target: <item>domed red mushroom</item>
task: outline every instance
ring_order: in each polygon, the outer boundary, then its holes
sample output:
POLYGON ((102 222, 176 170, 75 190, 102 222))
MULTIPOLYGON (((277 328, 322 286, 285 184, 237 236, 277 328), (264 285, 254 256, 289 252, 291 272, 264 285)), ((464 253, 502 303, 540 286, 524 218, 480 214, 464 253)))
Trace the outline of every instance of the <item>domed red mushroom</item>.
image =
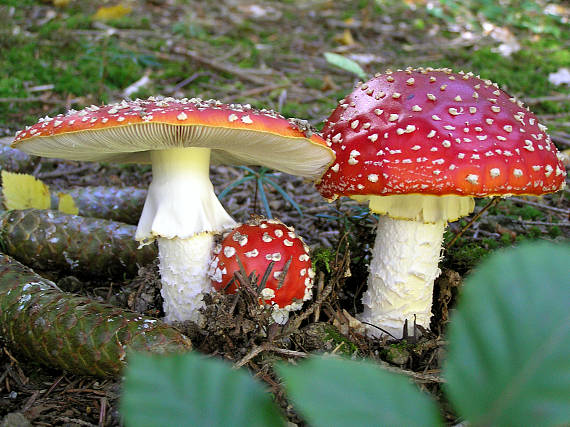
POLYGON ((248 105, 224 104, 216 100, 160 98, 150 98, 146 100, 125 101, 100 107, 92 106, 52 118, 48 117, 18 133, 13 146, 34 155, 75 160, 152 163, 153 177, 137 229, 135 238, 143 244, 158 240, 164 309, 167 321, 202 320, 199 310, 203 305, 203 293, 212 290, 207 273, 215 233, 235 227, 235 223, 216 198, 209 177, 209 164, 260 165, 312 179, 318 179, 333 159, 333 154, 320 137, 305 126, 303 121, 287 119, 272 110, 257 110, 248 105))
MULTIPOLYGON (((557 155, 556 148, 533 113, 489 80, 483 80, 470 73, 454 73, 447 69, 406 69, 377 75, 368 82, 358 84, 355 90, 340 102, 325 124, 323 135, 336 154, 336 160, 317 186, 322 195, 330 200, 346 195, 360 201, 368 201, 371 210, 382 215, 379 220, 367 291, 363 297, 364 310, 362 320, 378 326, 396 337, 401 337, 405 320, 412 327, 415 315, 416 323, 428 329, 430 323, 433 283, 440 272, 438 266, 444 229, 447 222, 469 214, 474 208, 473 197, 505 196, 513 194, 539 195, 560 190, 565 184, 566 171, 557 155)), ((382 334, 379 330, 370 328, 369 332, 374 335, 382 334)))
POLYGON ((238 258, 248 275, 255 272, 259 282, 272 262, 274 263, 264 287, 261 292, 261 303, 272 306, 272 316, 277 323, 284 323, 288 318, 289 312, 300 309, 304 301, 311 299, 314 274, 311 265, 308 248, 300 237, 295 234, 294 229, 276 220, 254 220, 252 223, 241 225, 228 234, 214 251, 215 255, 210 266, 210 275, 213 287, 217 290, 232 293, 236 291, 238 285, 235 281, 230 284, 235 272, 240 271, 238 258))

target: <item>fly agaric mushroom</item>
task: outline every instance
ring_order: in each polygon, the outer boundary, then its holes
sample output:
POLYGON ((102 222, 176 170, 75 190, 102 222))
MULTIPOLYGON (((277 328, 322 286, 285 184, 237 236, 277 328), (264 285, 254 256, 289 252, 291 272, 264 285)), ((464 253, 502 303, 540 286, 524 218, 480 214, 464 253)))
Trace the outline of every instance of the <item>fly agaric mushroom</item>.
POLYGON ((260 281, 269 266, 273 262, 271 270, 264 287, 261 291, 261 302, 272 307, 272 317, 278 323, 282 324, 287 321, 289 312, 301 309, 303 302, 312 298, 312 292, 314 273, 312 269, 308 248, 300 237, 295 234, 294 229, 276 220, 257 219, 252 222, 238 227, 228 234, 214 250, 215 256, 210 266, 210 275, 213 287, 218 291, 224 291, 228 293, 235 293, 237 286, 236 281, 232 281, 235 272, 240 271, 240 262, 248 275, 255 272, 260 281))
MULTIPOLYGON (((475 197, 507 196, 513 194, 537 195, 556 191, 564 187, 566 173, 546 129, 522 103, 498 88, 496 84, 469 73, 453 73, 447 69, 406 69, 377 75, 367 83, 359 83, 354 91, 342 100, 325 123, 323 135, 336 154, 336 161, 325 174, 317 186, 324 198, 333 199, 344 195, 363 202, 368 201, 371 211, 380 214, 367 291, 363 297, 364 311, 360 319, 383 329, 398 338, 402 336, 406 319, 410 329, 414 321, 425 328, 429 327, 434 279, 441 273, 438 267, 445 224, 473 212, 475 197)), ((381 335, 380 330, 369 328, 370 335, 381 335)))
POLYGON ((235 223, 216 198, 209 177, 210 162, 217 164, 258 164, 312 179, 318 179, 334 157, 320 137, 304 127, 305 122, 284 117, 270 110, 254 110, 249 105, 225 104, 215 100, 156 98, 146 100, 125 101, 100 107, 94 106, 51 118, 47 117, 17 134, 13 146, 34 155, 84 161, 137 162, 152 163, 153 177, 137 229, 135 238, 143 245, 158 240, 164 310, 167 322, 190 320, 199 322, 202 318, 198 310, 203 304, 202 295, 211 289, 207 271, 215 233, 234 227, 235 223))

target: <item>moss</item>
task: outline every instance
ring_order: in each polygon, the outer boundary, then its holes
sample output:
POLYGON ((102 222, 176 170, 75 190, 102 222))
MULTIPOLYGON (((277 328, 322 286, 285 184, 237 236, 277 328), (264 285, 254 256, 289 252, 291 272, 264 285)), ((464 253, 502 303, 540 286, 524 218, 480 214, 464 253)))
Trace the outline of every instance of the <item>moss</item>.
POLYGON ((507 246, 513 243, 513 238, 511 234, 507 233, 503 233, 500 238, 500 241, 502 245, 507 246))
POLYGON ((462 274, 467 272, 477 265, 490 253, 499 246, 510 244, 510 235, 506 234, 502 236, 508 236, 509 242, 495 243, 490 246, 483 244, 479 244, 475 242, 470 242, 464 239, 460 239, 447 251, 446 251, 443 263, 445 267, 450 268, 462 274))
POLYGON ((318 271, 324 271, 329 274, 331 273, 331 264, 335 257, 335 253, 329 248, 324 248, 320 247, 320 248, 315 249, 311 255, 312 262, 312 266, 313 270, 318 271))
POLYGON ((351 356, 359 351, 358 347, 351 341, 344 336, 335 328, 329 325, 325 329, 325 340, 331 340, 335 348, 341 345, 338 350, 337 353, 347 356, 351 356))
POLYGON ((306 87, 316 89, 321 89, 323 85, 323 81, 319 78, 310 77, 306 77, 303 82, 306 87))
POLYGON ((551 238, 554 239, 561 235, 562 233, 561 229, 557 226, 552 226, 551 228, 550 226, 548 233, 551 238))

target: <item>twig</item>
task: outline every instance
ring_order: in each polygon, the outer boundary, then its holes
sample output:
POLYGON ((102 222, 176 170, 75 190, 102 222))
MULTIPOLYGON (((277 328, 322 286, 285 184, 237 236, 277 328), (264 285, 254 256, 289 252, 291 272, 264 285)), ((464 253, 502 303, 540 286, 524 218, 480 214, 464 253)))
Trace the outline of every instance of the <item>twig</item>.
MULTIPOLYGON (((322 292, 324 287, 324 272, 320 271, 318 276, 316 289, 316 297, 318 298, 322 292)), ((320 305, 315 308, 314 315, 314 322, 318 322, 319 321, 320 313, 320 305)))
POLYGON ((528 98, 524 99, 525 104, 530 105, 532 105, 544 102, 551 101, 563 101, 570 100, 570 94, 560 94, 558 95, 547 96, 532 98, 528 98))
POLYGON ((552 222, 536 221, 520 220, 516 220, 517 223, 528 225, 552 226, 566 227, 570 227, 570 222, 564 222, 556 223, 552 222))
POLYGON ((53 383, 47 391, 42 397, 44 399, 53 391, 65 376, 66 375, 61 375, 57 380, 53 382, 53 383))
POLYGON ((494 198, 475 215, 471 219, 452 239, 445 247, 445 250, 448 250, 457 240, 460 237, 469 229, 476 220, 480 218, 482 214, 492 206, 498 203, 502 199, 497 197, 494 198))
POLYGON ((99 416, 98 427, 102 427, 105 425, 106 413, 107 405, 107 401, 106 397, 102 397, 100 400, 100 407, 99 416))
POLYGON ((317 308, 321 306, 327 297, 328 297, 339 280, 345 273, 347 265, 350 261, 348 258, 348 251, 344 253, 344 257, 338 269, 338 276, 330 280, 319 295, 317 299, 310 307, 297 317, 293 319, 287 324, 282 333, 281 336, 285 337, 289 335, 294 331, 298 330, 302 322, 314 313, 317 308))
POLYGON ((211 76, 211 73, 207 72, 198 72, 196 73, 195 73, 189 77, 183 80, 177 84, 170 90, 169 89, 169 93, 173 94, 185 86, 191 83, 195 80, 201 77, 206 76, 211 76))
POLYGON ((36 400, 39 395, 40 391, 38 390, 34 392, 26 402, 22 408, 21 407, 21 412, 25 412, 28 411, 36 400))
MULTIPOLYGON (((271 84, 263 86, 244 91, 239 93, 239 97, 244 98, 242 97, 254 96, 277 89, 289 87, 291 84, 271 84)), ((238 96, 232 96, 224 98, 225 101, 230 102, 238 96)))
MULTIPOLYGON (((360 322, 365 325, 370 326, 377 329, 386 334, 391 336, 394 339, 399 339, 386 330, 374 324, 368 322, 362 321, 360 322)), ((404 332, 408 333, 407 332, 407 325, 405 325, 404 330, 404 332)), ((406 321, 407 323, 407 318, 406 321)))
POLYGON ((2 97, 4 98, 0 98, 0 103, 23 103, 40 102, 50 104, 63 104, 64 102, 65 101, 58 100, 54 100, 46 99, 43 97, 29 97, 25 98, 11 97, 2 97))
POLYGON ((305 358, 310 357, 308 353, 292 350, 282 348, 272 345, 268 342, 267 342, 259 346, 254 347, 250 352, 239 361, 234 364, 233 367, 234 369, 238 369, 246 364, 254 358, 261 353, 265 351, 271 351, 276 353, 283 354, 288 356, 305 358))
POLYGON ((237 67, 220 63, 214 60, 204 57, 193 51, 185 49, 181 47, 173 47, 173 52, 186 56, 196 61, 213 69, 234 75, 243 80, 251 82, 260 85, 266 85, 267 81, 263 79, 259 78, 252 74, 252 72, 248 70, 243 70, 237 67))
POLYGON ((557 143, 562 144, 566 146, 570 146, 570 139, 565 137, 565 134, 563 134, 556 132, 551 132, 550 137, 551 135, 552 140, 557 143))
POLYGON ((234 364, 232 368, 237 369, 243 366, 259 354, 266 350, 268 346, 266 342, 265 344, 255 347, 239 361, 234 364))
POLYGON ((282 354, 289 356, 296 357, 306 358, 310 356, 308 353, 292 350, 280 348, 275 346, 271 346, 266 349, 266 350, 282 354))
POLYGON ((401 369, 393 366, 381 360, 375 360, 375 362, 382 366, 385 370, 410 377, 419 382, 426 383, 445 383, 446 381, 438 376, 430 374, 421 373, 408 370, 401 369))
POLYGON ((511 197, 509 200, 514 202, 526 204, 548 210, 552 210, 552 211, 567 215, 569 215, 570 213, 567 209, 563 209, 554 207, 548 205, 535 202, 528 200, 522 199, 515 197, 511 197))

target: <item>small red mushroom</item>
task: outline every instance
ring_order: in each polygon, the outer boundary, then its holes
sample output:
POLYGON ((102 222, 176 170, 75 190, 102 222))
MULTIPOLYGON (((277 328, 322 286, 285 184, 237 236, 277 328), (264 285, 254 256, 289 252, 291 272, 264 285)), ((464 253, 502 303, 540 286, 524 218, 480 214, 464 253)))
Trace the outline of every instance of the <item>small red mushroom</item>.
MULTIPOLYGON (((325 123, 323 136, 337 157, 316 187, 328 200, 347 195, 359 201, 368 201, 371 211, 380 214, 367 291, 363 297, 364 311, 361 318, 398 338, 402 336, 405 322, 411 327, 414 322, 429 329, 434 279, 439 275, 438 264, 445 225, 471 212, 474 207, 473 197, 506 196, 513 194, 537 195, 558 191, 565 185, 566 172, 557 154, 557 149, 534 114, 492 82, 464 72, 454 73, 447 69, 409 69, 377 75, 367 82, 358 84, 355 90, 343 99, 325 123)), ((382 333, 377 329, 368 329, 374 336, 382 333)))
POLYGON ((230 284, 235 272, 240 271, 239 259, 247 274, 256 273, 259 282, 263 276, 272 261, 272 269, 261 293, 261 303, 273 307, 272 316, 277 323, 285 323, 288 318, 288 312, 300 309, 303 302, 312 298, 312 292, 314 273, 312 269, 308 248, 300 237, 295 234, 294 229, 276 220, 257 219, 252 222, 237 227, 224 238, 221 244, 214 249, 214 257, 210 265, 209 274, 214 288, 218 291, 224 291, 228 293, 235 293, 238 284, 235 280, 230 284))

